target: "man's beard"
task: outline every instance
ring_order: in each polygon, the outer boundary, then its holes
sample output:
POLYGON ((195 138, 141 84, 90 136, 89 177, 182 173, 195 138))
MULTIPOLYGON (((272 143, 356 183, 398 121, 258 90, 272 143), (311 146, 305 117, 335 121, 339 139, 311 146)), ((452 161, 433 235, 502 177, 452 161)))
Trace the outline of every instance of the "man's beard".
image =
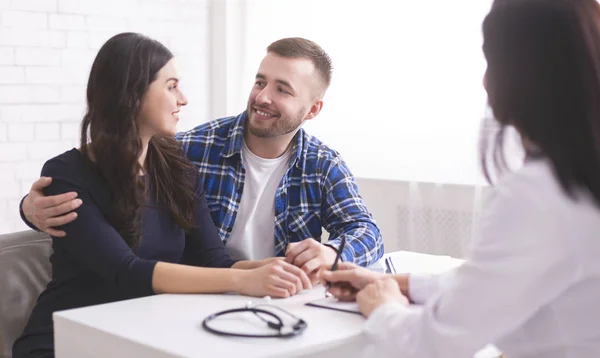
MULTIPOLYGON (((292 132, 299 128, 302 125, 304 116, 305 109, 301 108, 294 118, 281 116, 277 118, 266 128, 258 127, 253 125, 252 121, 248 120, 248 128, 250 133, 255 136, 261 138, 271 138, 287 134, 292 132)), ((252 106, 248 107, 249 118, 256 115, 252 106)))

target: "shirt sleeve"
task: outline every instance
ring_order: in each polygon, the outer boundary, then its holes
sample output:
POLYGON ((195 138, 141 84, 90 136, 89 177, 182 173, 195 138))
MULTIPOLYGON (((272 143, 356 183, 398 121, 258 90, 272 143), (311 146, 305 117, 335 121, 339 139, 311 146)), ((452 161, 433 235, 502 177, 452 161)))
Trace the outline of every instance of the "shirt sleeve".
POLYGON ((94 272, 119 289, 129 297, 139 297, 154 294, 152 286, 152 280, 154 268, 157 261, 140 259, 133 252, 115 228, 110 224, 101 210, 95 203, 89 187, 83 182, 83 178, 74 167, 82 164, 69 162, 56 158, 47 162, 42 169, 42 175, 52 177, 53 181, 44 191, 45 195, 55 195, 67 192, 74 191, 78 193, 78 197, 82 200, 82 205, 74 211, 78 214, 78 218, 72 222, 57 228, 65 232, 66 236, 59 238, 53 237, 53 245, 55 250, 62 250, 70 255, 83 266, 94 272))
POLYGON ((370 266, 382 257, 384 251, 381 233, 358 191, 358 187, 350 170, 340 157, 336 157, 326 174, 323 191, 325 200, 322 205, 323 226, 330 234, 327 244, 338 250, 343 236, 346 238, 346 244, 341 257, 343 261, 355 263, 362 266, 370 266))
POLYGON ((412 302, 418 304, 423 304, 430 299, 436 294, 442 290, 445 286, 449 285, 454 275, 455 269, 451 269, 446 272, 439 274, 425 274, 427 273, 410 274, 408 278, 409 282, 409 295, 412 302))
POLYGON ((211 217, 204 191, 199 181, 196 186, 195 213, 195 227, 187 232, 186 237, 186 241, 182 263, 195 266, 225 268, 231 267, 235 262, 227 252, 211 217))
POLYGON ((451 352, 453 356, 462 357, 471 356, 479 349, 514 331, 531 317, 542 307, 553 300, 577 278, 578 271, 572 245, 562 238, 567 236, 558 225, 561 221, 548 214, 548 204, 539 198, 544 196, 532 186, 514 182, 513 185, 495 189, 481 220, 478 233, 475 237, 464 264, 455 269, 450 280, 438 280, 440 277, 416 278, 416 283, 421 292, 417 294, 425 303, 422 310, 415 310, 396 304, 386 304, 376 309, 367 322, 366 331, 372 343, 369 347, 373 356, 390 357, 401 351, 404 357, 442 357, 451 352))

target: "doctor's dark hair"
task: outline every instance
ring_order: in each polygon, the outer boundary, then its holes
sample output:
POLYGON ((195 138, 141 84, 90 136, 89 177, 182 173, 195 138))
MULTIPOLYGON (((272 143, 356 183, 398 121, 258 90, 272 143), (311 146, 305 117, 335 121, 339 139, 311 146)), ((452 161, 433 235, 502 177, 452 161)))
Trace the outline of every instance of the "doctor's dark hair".
POLYGON ((526 142, 531 143, 546 158, 551 162, 555 174, 564 190, 573 197, 576 189, 588 190, 600 205, 600 6, 596 0, 495 0, 483 24, 483 50, 487 61, 486 84, 489 102, 500 128, 495 140, 482 141, 481 156, 485 175, 491 183, 490 167, 497 173, 506 169, 503 153, 504 132, 508 125, 517 129, 526 142), (488 148, 493 153, 490 159, 488 148))

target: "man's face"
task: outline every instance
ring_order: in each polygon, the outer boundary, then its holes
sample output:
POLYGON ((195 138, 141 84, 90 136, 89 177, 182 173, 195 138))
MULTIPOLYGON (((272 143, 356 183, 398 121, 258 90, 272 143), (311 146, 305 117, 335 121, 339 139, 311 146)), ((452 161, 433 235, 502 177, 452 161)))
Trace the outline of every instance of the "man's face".
POLYGON ((285 58, 273 53, 268 53, 261 63, 248 101, 248 129, 252 135, 262 138, 272 138, 296 131, 304 121, 315 116, 314 104, 319 100, 319 77, 311 61, 304 58, 285 58))

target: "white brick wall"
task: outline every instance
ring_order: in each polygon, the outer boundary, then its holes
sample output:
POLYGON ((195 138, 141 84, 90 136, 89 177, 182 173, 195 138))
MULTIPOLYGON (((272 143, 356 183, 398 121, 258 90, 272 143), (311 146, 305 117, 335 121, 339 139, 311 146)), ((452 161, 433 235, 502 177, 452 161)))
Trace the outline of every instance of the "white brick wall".
POLYGON ((59 66, 61 61, 61 50, 59 49, 30 48, 23 47, 25 48, 16 48, 14 52, 15 58, 15 65, 20 66, 59 66))
POLYGON ((209 62, 209 0, 0 0, 0 234, 25 229, 18 215, 18 203, 40 173, 43 163, 52 157, 77 145, 79 140, 79 124, 85 109, 85 90, 90 67, 99 48, 108 38, 120 32, 130 31, 141 32, 162 42, 170 48, 178 58, 183 79, 182 84, 191 103, 183 111, 180 129, 185 130, 208 120, 210 100, 208 96, 209 62))
POLYGON ((13 28, 36 29, 48 29, 48 17, 46 13, 38 12, 16 11, 3 11, 1 18, 3 27, 13 28))

